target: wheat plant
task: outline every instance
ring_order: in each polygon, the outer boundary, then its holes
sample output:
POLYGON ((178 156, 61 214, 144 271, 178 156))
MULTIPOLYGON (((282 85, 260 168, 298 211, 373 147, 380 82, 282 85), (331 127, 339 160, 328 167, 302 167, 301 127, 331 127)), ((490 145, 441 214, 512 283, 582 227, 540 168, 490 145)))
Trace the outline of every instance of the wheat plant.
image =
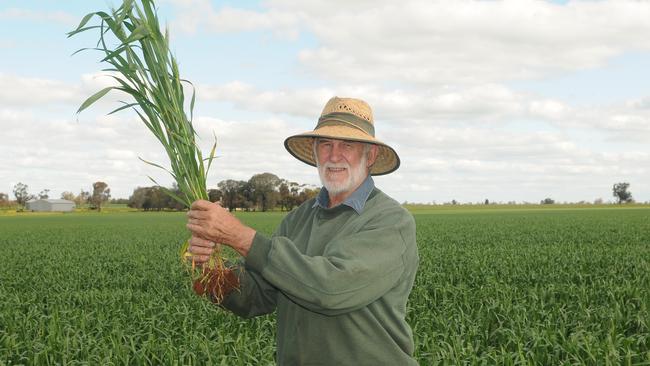
MULTIPOLYGON (((196 200, 208 200, 206 182, 208 173, 215 156, 216 139, 207 157, 203 155, 196 141, 197 134, 192 122, 195 99, 195 92, 192 83, 180 77, 178 62, 170 50, 168 29, 162 30, 153 0, 125 0, 120 7, 108 13, 101 11, 90 13, 84 16, 77 28, 68 33, 68 37, 87 31, 98 32, 99 39, 95 47, 81 49, 75 52, 90 50, 99 51, 102 55, 101 62, 110 65, 104 70, 117 84, 102 89, 85 100, 78 109, 78 114, 112 91, 119 91, 132 98, 127 101, 121 101, 121 105, 108 114, 128 109, 134 110, 142 121, 164 147, 171 165, 170 170, 159 164, 142 159, 145 163, 166 170, 176 181, 180 193, 161 187, 167 194, 188 207, 196 200), (187 104, 184 85, 191 87, 192 95, 187 104), (99 19, 99 24, 88 25, 92 19, 99 19)), ((215 252, 203 269, 222 274, 224 265, 220 250, 215 252)), ((182 259, 190 256, 187 251, 189 245, 186 241, 180 252, 182 259)), ((192 262, 192 269, 195 274, 194 262, 192 262)), ((150 177, 154 183, 159 184, 150 177)))

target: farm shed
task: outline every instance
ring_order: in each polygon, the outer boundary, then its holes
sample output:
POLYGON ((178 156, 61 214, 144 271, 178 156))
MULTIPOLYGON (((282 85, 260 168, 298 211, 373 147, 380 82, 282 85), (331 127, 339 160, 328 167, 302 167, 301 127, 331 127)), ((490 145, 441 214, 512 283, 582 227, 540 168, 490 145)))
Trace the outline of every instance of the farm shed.
POLYGON ((66 212, 73 211, 75 207, 75 203, 73 201, 61 199, 39 199, 26 202, 26 209, 32 211, 55 212, 53 211, 62 212, 66 212))

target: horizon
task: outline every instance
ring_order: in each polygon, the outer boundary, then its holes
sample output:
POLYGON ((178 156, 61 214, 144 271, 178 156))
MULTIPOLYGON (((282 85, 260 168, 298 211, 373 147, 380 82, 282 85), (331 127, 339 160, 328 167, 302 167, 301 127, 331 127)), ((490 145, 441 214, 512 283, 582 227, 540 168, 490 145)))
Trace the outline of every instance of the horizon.
MULTIPOLYGON (((635 199, 629 202, 617 202, 616 199, 596 199, 592 201, 587 201, 583 200, 577 201, 557 201, 550 197, 546 197, 538 202, 532 201, 516 201, 512 200, 506 201, 496 201, 488 199, 481 201, 458 201, 454 199, 447 201, 416 202, 404 201, 398 202, 404 206, 422 206, 426 207, 431 206, 524 206, 528 205, 533 206, 549 206, 556 205, 579 206, 608 206, 613 205, 626 206, 645 206, 650 204, 650 201, 639 201, 635 199), (543 202, 550 198, 553 202, 543 202)), ((110 198, 105 202, 108 204, 120 204, 113 201, 127 201, 131 199, 135 190, 143 188, 154 188, 159 186, 152 185, 148 186, 141 186, 135 187, 133 192, 127 197, 115 197, 111 194, 110 198)), ((37 194, 29 193, 33 196, 25 202, 30 202, 43 199, 46 200, 59 200, 64 199, 50 196, 46 198, 39 198, 37 194)), ((321 189, 322 186, 311 185, 307 184, 300 184, 300 182, 286 182, 291 183, 298 183, 303 189, 321 189)), ((78 196, 79 192, 64 191, 78 196)), ((8 199, 10 203, 17 204, 15 200, 8 199)), ((85 193, 92 194, 91 189, 85 193)), ((170 189, 174 187, 170 186, 165 188, 170 189)), ((213 189, 221 191, 217 188, 209 188, 213 189)))

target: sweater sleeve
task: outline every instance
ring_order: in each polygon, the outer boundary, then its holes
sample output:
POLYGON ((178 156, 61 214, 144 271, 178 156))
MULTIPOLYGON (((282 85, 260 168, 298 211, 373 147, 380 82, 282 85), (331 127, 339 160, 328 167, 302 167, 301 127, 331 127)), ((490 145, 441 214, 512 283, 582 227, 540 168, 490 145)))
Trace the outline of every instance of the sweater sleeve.
MULTIPOLYGON (((266 280, 252 268, 248 266, 242 265, 238 267, 238 276, 240 283, 239 289, 233 291, 223 299, 221 306, 229 310, 240 317, 246 318, 250 318, 271 313, 276 310, 278 289, 266 280)), ((273 237, 285 235, 286 231, 286 220, 284 220, 279 227, 273 237)))
POLYGON ((247 265, 259 273, 271 284, 276 287, 293 301, 310 310, 325 315, 337 315, 356 310, 365 306, 382 296, 400 280, 405 268, 403 256, 406 250, 403 230, 415 230, 415 224, 409 214, 387 216, 351 235, 335 239, 328 243, 325 251, 322 256, 310 256, 302 254, 291 240, 284 236, 275 236, 270 239, 258 233, 255 237, 250 251, 246 259, 247 265))
POLYGON ((221 306, 229 310, 240 317, 249 318, 266 314, 272 313, 276 307, 277 289, 266 281, 262 276, 251 270, 243 269, 239 267, 238 272, 240 283, 239 289, 234 290, 222 301, 221 306))

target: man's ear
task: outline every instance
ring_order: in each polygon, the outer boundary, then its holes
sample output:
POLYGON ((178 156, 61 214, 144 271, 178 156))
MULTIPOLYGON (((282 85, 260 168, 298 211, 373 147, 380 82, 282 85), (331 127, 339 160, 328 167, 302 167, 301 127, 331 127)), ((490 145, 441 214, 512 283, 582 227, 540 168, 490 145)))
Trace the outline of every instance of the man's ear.
POLYGON ((374 144, 371 144, 368 152, 367 161, 367 168, 370 168, 375 162, 377 158, 379 150, 378 146, 374 144))
POLYGON ((318 139, 314 137, 313 139, 312 137, 312 152, 313 158, 317 165, 318 165, 317 147, 318 139))

